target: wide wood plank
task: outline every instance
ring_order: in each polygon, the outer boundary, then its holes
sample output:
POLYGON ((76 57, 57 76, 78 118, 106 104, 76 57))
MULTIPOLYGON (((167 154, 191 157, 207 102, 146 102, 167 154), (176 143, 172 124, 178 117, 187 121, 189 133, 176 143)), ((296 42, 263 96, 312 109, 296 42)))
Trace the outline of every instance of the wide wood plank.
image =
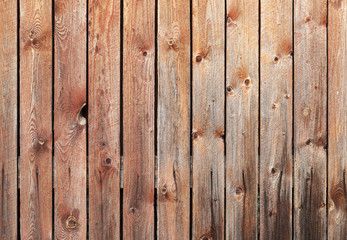
POLYGON ((4 1, 0 1, 0 239, 17 239, 17 152, 17 6, 17 1, 12 0, 4 1))
POLYGON ((90 239, 119 239, 120 235, 120 0, 115 0, 107 1, 89 0, 89 99, 89 116, 88 121, 89 133, 89 156, 88 160, 89 166, 89 235, 90 239))
POLYGON ((329 117, 328 121, 329 125, 329 144, 328 177, 329 175, 328 194, 329 199, 328 206, 328 239, 344 239, 347 235, 347 191, 346 187, 347 183, 346 177, 347 165, 347 78, 347 7, 347 1, 329 1, 329 8, 328 43, 328 76, 329 90, 328 101, 329 117))
POLYGON ((159 164, 158 185, 158 235, 159 239, 189 239, 190 221, 190 106, 190 5, 189 1, 183 0, 173 1, 159 0, 158 3, 158 118, 158 160, 159 164))
POLYGON ((326 152, 327 136, 327 67, 326 44, 327 3, 326 0, 294 0, 294 27, 295 31, 294 36, 294 70, 294 90, 294 177, 295 181, 294 192, 294 204, 295 218, 294 229, 296 239, 325 239, 326 235, 326 166, 327 156, 326 152))
POLYGON ((55 65, 54 94, 54 143, 55 165, 55 174, 54 178, 55 190, 54 200, 55 206, 54 224, 55 230, 55 238, 60 239, 86 239, 86 166, 86 125, 87 121, 86 116, 87 112, 86 99, 86 21, 86 0, 55 0, 55 50, 54 61, 55 65))
POLYGON ((193 145, 193 231, 192 229, 193 239, 224 239, 224 212, 225 160, 224 156, 225 114, 224 108, 225 104, 225 56, 224 52, 225 48, 225 5, 218 0, 205 1, 193 0, 193 27, 193 82, 193 130, 192 128, 193 145))
POLYGON ((227 78, 226 89, 227 89, 226 102, 226 180, 226 239, 256 239, 257 235, 257 213, 258 191, 258 125, 259 73, 258 64, 259 60, 258 55, 259 50, 258 37, 259 22, 258 15, 258 0, 236 0, 238 1, 227 0, 227 65, 226 74, 227 78))
POLYGON ((154 161, 155 157, 154 138, 154 127, 155 115, 154 111, 155 93, 155 0, 124 0, 123 59, 123 125, 124 177, 123 233, 125 239, 154 239, 154 161))
POLYGON ((260 90, 261 125, 260 136, 260 239, 291 239, 292 235, 292 104, 293 100, 292 95, 293 88, 292 69, 293 65, 292 55, 293 51, 292 46, 292 0, 286 0, 280 1, 274 0, 261 0, 261 26, 260 77, 261 81, 260 90))
POLYGON ((21 163, 20 194, 21 239, 52 239, 52 195, 52 89, 52 2, 41 0, 21 0, 20 5, 20 105, 20 147, 21 163))

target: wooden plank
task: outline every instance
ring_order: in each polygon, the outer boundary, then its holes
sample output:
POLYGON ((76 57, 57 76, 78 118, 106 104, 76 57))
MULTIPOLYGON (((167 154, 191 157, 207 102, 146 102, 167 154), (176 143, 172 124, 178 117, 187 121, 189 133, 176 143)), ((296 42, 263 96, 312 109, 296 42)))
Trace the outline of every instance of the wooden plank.
POLYGON ((227 126, 226 131, 226 231, 226 239, 257 239, 257 233, 258 176, 258 143, 259 81, 258 32, 259 26, 258 11, 259 0, 241 0, 235 1, 227 0, 227 67, 226 71, 227 81, 226 86, 227 90, 226 101, 226 122, 227 126))
POLYGON ((123 136, 124 168, 123 234, 125 239, 154 239, 154 161, 155 157, 154 138, 154 125, 155 115, 154 111, 155 91, 155 0, 126 0, 124 1, 123 58, 123 124, 124 132, 123 136))
POLYGON ((0 239, 17 239, 17 26, 17 1, 0 1, 0 239))
POLYGON ((325 148, 327 143, 327 71, 326 38, 327 4, 326 0, 311 1, 312 0, 295 0, 294 3, 294 50, 294 90, 294 177, 295 181, 294 192, 294 230, 296 239, 326 239, 326 166, 327 156, 325 148))
POLYGON ((275 0, 262 0, 260 4, 261 8, 261 32, 260 75, 261 82, 260 89, 260 107, 261 111, 260 122, 261 120, 260 131, 260 239, 291 239, 292 235, 292 120, 292 82, 293 68, 292 51, 292 0, 279 1, 275 0))
POLYGON ((159 239, 189 239, 190 223, 190 2, 185 0, 172 1, 160 0, 158 2, 158 155, 159 167, 158 214, 158 233, 159 239))
POLYGON ((88 125, 89 143, 89 235, 90 239, 119 239, 120 235, 120 121, 120 0, 113 0, 104 2, 97 0, 89 0, 89 87, 89 121, 88 125))
POLYGON ((225 4, 217 0, 205 1, 193 0, 193 7, 192 11, 193 15, 193 49, 192 53, 193 63, 193 134, 192 132, 193 141, 193 239, 224 239, 224 208, 225 164, 224 153, 225 89, 225 52, 225 4))
POLYGON ((329 7, 328 44, 328 87, 329 91, 328 100, 329 117, 328 121, 329 125, 329 150, 328 154, 329 158, 328 174, 329 178, 328 189, 329 204, 328 221, 328 239, 344 239, 347 235, 347 191, 346 187, 347 155, 347 75, 347 26, 346 22, 347 16, 347 1, 329 1, 329 7))
POLYGON ((52 145, 52 32, 52 3, 48 1, 38 0, 22 1, 20 3, 20 54, 20 144, 21 160, 20 197, 21 235, 22 239, 52 239, 52 145))
POLYGON ((55 100, 54 107, 54 142, 55 164, 55 175, 54 179, 55 189, 55 214, 54 216, 55 238, 60 239, 86 239, 86 154, 86 125, 87 121, 86 116, 87 109, 86 102, 86 20, 86 0, 55 0, 55 78, 54 87, 55 91, 54 96, 55 100))

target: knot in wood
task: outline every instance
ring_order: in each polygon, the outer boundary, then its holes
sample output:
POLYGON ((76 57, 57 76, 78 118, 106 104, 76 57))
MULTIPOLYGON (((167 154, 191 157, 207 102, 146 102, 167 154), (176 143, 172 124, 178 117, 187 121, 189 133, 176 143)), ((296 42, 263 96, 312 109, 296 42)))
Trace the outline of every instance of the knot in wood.
POLYGON ((199 54, 197 57, 196 55, 196 60, 197 62, 201 62, 202 60, 202 58, 199 54))
POLYGON ((39 143, 41 146, 44 145, 45 142, 43 138, 39 138, 39 143))
POLYGON ((244 85, 248 87, 249 85, 250 87, 251 82, 252 81, 248 78, 247 77, 244 81, 244 85))
POLYGON ((77 219, 72 215, 71 215, 67 218, 66 223, 66 228, 69 229, 75 229, 77 226, 77 219))

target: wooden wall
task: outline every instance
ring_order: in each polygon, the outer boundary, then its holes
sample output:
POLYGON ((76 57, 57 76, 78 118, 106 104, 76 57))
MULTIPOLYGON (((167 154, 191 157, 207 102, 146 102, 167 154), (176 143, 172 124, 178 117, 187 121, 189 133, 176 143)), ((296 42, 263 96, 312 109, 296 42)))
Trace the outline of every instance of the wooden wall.
POLYGON ((1 0, 0 8, 0 239, 265 239, 347 239, 347 2, 343 0, 102 0, 1 0))

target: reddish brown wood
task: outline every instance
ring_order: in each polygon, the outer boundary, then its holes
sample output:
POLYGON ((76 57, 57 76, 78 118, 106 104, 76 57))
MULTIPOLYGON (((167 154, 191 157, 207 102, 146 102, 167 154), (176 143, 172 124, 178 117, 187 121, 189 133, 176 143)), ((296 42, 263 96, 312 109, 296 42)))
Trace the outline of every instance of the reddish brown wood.
POLYGON ((52 168, 52 53, 52 2, 41 0, 20 1, 20 72, 20 132, 21 172, 20 185, 21 189, 20 193, 21 239, 52 239, 52 168))
POLYGON ((260 181, 260 239, 292 239, 292 119, 293 66, 292 17, 293 12, 292 5, 292 0, 285 0, 281 1, 273 0, 262 0, 260 4, 261 9, 260 76, 260 111, 260 181))
POLYGON ((154 134, 154 121, 155 117, 154 110, 155 78, 154 64, 155 56, 155 0, 124 0, 124 24, 123 35, 124 39, 123 46, 124 55, 123 60, 123 115, 123 123, 124 131, 123 135, 124 157, 124 178, 123 233, 125 239, 154 239, 154 233, 154 134))
POLYGON ((17 26, 17 1, 1 1, 0 2, 0 239, 17 239, 17 151, 17 26))
POLYGON ((192 53, 193 69, 193 78, 192 82, 193 94, 193 127, 192 131, 193 145, 193 209, 192 214, 193 224, 192 228, 193 239, 224 239, 224 213, 225 159, 224 155, 225 115, 224 107, 225 105, 225 34, 225 4, 217 0, 205 1, 193 0, 192 8, 193 18, 193 49, 192 53))
POLYGON ((89 235, 90 239, 119 239, 120 235, 120 126, 120 14, 120 0, 103 1, 95 0, 89 0, 89 100, 89 116, 88 121, 89 133, 89 156, 88 160, 89 166, 89 235))
POLYGON ((86 169, 86 108, 86 38, 86 0, 55 0, 55 48, 54 111, 54 133, 55 175, 54 179, 55 189, 55 214, 54 218, 55 236, 56 239, 86 239, 86 169))
POLYGON ((258 174, 258 130, 259 94, 258 45, 259 37, 258 0, 227 0, 227 31, 226 48, 227 52, 226 87, 227 90, 226 97, 226 168, 226 239, 256 239, 257 235, 258 174))

